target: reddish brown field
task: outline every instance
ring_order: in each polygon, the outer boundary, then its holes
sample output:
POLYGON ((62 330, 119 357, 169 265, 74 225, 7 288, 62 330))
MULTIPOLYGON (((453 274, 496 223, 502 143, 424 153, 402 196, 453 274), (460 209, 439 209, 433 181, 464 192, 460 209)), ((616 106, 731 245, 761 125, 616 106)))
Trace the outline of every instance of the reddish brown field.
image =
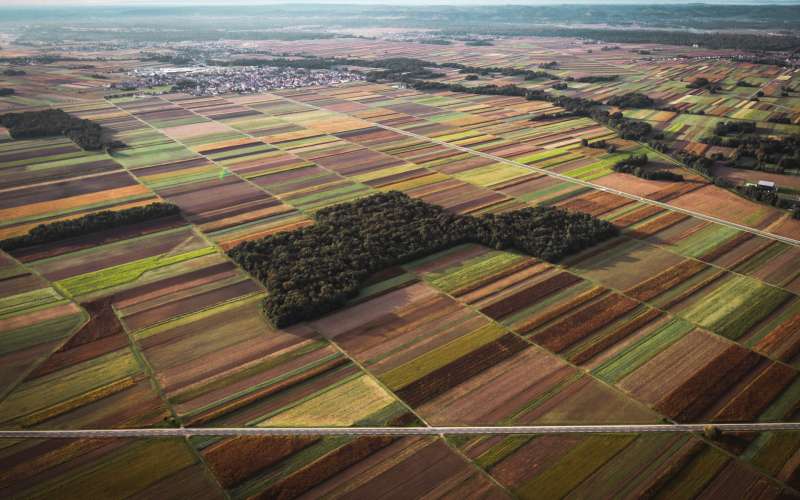
POLYGON ((434 371, 397 391, 397 395, 412 407, 417 407, 445 392, 451 388, 531 346, 515 335, 507 334, 502 337, 488 344, 482 346, 457 360, 434 371))
POLYGON ((126 226, 106 230, 93 234, 42 245, 18 249, 10 253, 23 262, 29 262, 61 255, 97 246, 124 240, 179 227, 187 223, 180 216, 176 215, 126 226))
POLYGON ((692 210, 733 222, 742 223, 749 221, 759 227, 764 225, 762 221, 766 220, 768 212, 773 211, 763 206, 745 199, 715 186, 707 186, 679 197, 671 202, 675 206, 692 210), (760 214, 760 220, 752 220, 754 214, 760 214))
POLYGON ((635 498, 646 499, 655 498, 660 490, 663 488, 673 479, 701 452, 705 449, 706 444, 698 440, 692 439, 677 453, 671 456, 668 462, 660 469, 658 473, 650 477, 646 483, 639 487, 634 496, 635 498))
POLYGON ((551 271, 552 267, 547 264, 538 262, 534 260, 528 260, 509 267, 493 275, 488 275, 453 291, 450 294, 458 298, 465 303, 472 304, 478 303, 484 299, 489 300, 497 293, 505 290, 517 284, 551 271))
POLYGON ((686 182, 682 183, 673 183, 667 187, 650 194, 647 198, 663 202, 669 202, 687 193, 703 188, 706 185, 702 183, 693 183, 686 182))
POLYGON ((546 396, 548 392, 571 378, 575 373, 574 369, 557 358, 537 349, 526 349, 520 353, 501 362, 466 381, 444 394, 415 409, 427 422, 438 425, 493 425, 506 420, 533 401, 546 396))
POLYGON ((740 392, 713 416, 715 421, 754 421, 759 414, 766 409, 771 402, 796 378, 797 372, 788 366, 773 362, 754 379, 744 390, 740 392))
POLYGON ((800 314, 788 319, 759 341, 754 347, 758 351, 784 362, 791 362, 800 352, 800 314))
POLYGON ((299 436, 241 436, 223 441, 210 447, 203 452, 204 459, 222 486, 226 488, 231 488, 236 486, 260 471, 275 464, 319 440, 319 437, 299 436))
POLYGON ((577 296, 566 302, 559 304, 544 311, 513 326, 514 330, 520 333, 527 333, 552 320, 568 312, 578 308, 606 292, 608 289, 597 286, 577 296))
POLYGON ((674 391, 668 394, 655 404, 656 410, 680 421, 690 421, 696 419, 724 393, 726 388, 736 383, 740 378, 744 376, 763 359, 759 355, 738 346, 731 346, 726 351, 703 367, 674 391))
POLYGON ((527 445, 519 448, 492 470, 492 474, 502 485, 511 486, 522 483, 526 480, 544 471, 559 461, 564 454, 585 439, 579 435, 545 435, 536 437, 527 445))
POLYGON ((751 233, 745 232, 741 232, 734 237, 713 249, 707 253, 699 257, 699 259, 710 263, 715 261, 727 253, 738 247, 755 236, 751 233))
POLYGON ((559 352, 582 339, 598 329, 608 324, 637 307, 639 303, 626 297, 614 293, 605 297, 599 301, 557 322, 541 332, 534 335, 533 340, 545 347, 555 352, 559 352))
POLYGON ((593 183, 640 196, 644 196, 648 197, 653 193, 660 191, 663 187, 662 183, 639 178, 629 174, 613 173, 591 181, 593 183))
POLYGON ((272 485, 259 494, 251 498, 255 499, 294 499, 320 483, 393 443, 398 438, 365 436, 357 438, 345 445, 325 455, 272 485))
POLYGON ((692 260, 687 260, 643 282, 636 286, 625 291, 625 294, 637 300, 644 301, 648 301, 667 291, 700 272, 708 267, 699 262, 692 260))
POLYGON ((253 280, 243 279, 244 280, 223 287, 196 294, 193 289, 185 290, 181 293, 175 293, 171 300, 165 301, 126 317, 125 322, 131 330, 137 330, 172 317, 201 310, 209 306, 252 293, 258 292, 260 288, 253 280))
POLYGON ((505 492, 484 474, 467 462, 441 439, 425 438, 402 438, 375 452, 367 459, 357 463, 305 493, 307 498, 393 498, 398 497, 429 498, 481 498, 485 499, 504 498, 505 492))
POLYGON ((647 309, 646 312, 621 325, 612 332, 570 357, 570 362, 580 365, 586 363, 599 354, 614 345, 631 335, 641 328, 655 321, 664 315, 656 309, 647 309))
POLYGON ((568 272, 562 272, 533 285, 516 292, 506 297, 501 300, 483 308, 481 312, 493 319, 500 319, 514 312, 520 308, 533 303, 557 291, 568 287, 583 280, 582 279, 568 272))
POLYGON ((656 355, 619 383, 619 386, 632 394, 638 399, 649 404, 654 404, 666 395, 678 390, 688 380, 694 376, 712 360, 724 353, 729 348, 729 344, 721 338, 696 329, 692 331, 656 355))
POLYGON ((660 231, 672 226, 689 218, 689 216, 678 212, 670 212, 665 215, 659 217, 638 227, 631 230, 629 234, 634 237, 643 239, 652 236, 660 231))
POLYGON ((572 211, 588 213, 594 216, 599 216, 603 214, 633 203, 634 201, 614 194, 601 192, 591 192, 593 193, 576 198, 571 199, 557 206, 561 208, 572 211))
POLYGON ((659 207, 652 205, 648 205, 638 208, 620 217, 613 220, 614 225, 623 229, 664 211, 664 210, 659 207))
POLYGON ((109 247, 92 249, 91 259, 85 253, 73 254, 50 260, 38 262, 33 266, 49 280, 59 280, 104 269, 110 267, 170 252, 179 247, 186 251, 206 246, 205 242, 188 227, 164 234, 160 234, 140 240, 129 241, 109 247))

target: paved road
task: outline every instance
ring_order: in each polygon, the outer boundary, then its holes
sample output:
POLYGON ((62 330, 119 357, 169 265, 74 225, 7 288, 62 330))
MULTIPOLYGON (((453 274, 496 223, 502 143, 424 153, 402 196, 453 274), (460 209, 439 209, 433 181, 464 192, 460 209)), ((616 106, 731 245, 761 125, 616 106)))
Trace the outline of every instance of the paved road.
MULTIPOLYGON (((630 199, 688 215, 704 220, 773 240, 800 247, 800 240, 774 234, 694 211, 678 207, 633 194, 574 178, 549 170, 543 169, 476 150, 468 147, 456 145, 404 130, 367 120, 363 120, 373 126, 456 150, 480 156, 498 162, 520 167, 564 181, 569 182, 630 199)), ((308 103, 281 96, 285 100, 316 109, 331 112, 331 110, 315 106, 308 103)), ((350 116, 339 112, 334 113, 350 116)))
POLYGON ((206 436, 284 436, 288 435, 325 436, 405 436, 436 435, 509 435, 584 433, 652 433, 675 432, 702 432, 707 425, 713 425, 721 431, 800 431, 800 423, 782 422, 776 423, 697 424, 610 425, 552 426, 521 426, 439 427, 282 427, 265 428, 255 427, 233 428, 164 428, 142 429, 93 429, 71 430, 0 430, 0 438, 152 438, 206 436))

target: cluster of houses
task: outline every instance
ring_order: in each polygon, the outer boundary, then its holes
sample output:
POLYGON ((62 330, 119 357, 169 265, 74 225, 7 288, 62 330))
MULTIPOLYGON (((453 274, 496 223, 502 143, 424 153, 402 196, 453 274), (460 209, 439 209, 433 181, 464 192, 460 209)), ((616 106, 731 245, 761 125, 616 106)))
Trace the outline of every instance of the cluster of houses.
POLYGON ((176 90, 199 96, 217 95, 235 93, 239 94, 265 92, 271 90, 296 88, 312 86, 330 86, 364 79, 363 74, 346 71, 322 69, 312 70, 297 68, 288 68, 241 66, 233 67, 197 66, 188 67, 149 69, 140 69, 133 72, 130 79, 115 85, 118 89, 125 90, 144 89, 171 86, 176 90))

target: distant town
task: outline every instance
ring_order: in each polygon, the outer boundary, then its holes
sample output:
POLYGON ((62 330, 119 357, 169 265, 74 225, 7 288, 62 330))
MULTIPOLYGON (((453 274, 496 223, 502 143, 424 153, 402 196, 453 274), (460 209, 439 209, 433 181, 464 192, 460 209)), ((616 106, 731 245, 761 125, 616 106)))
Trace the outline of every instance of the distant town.
POLYGON ((318 70, 287 68, 245 66, 231 67, 204 66, 192 66, 187 67, 134 70, 131 74, 131 78, 112 86, 117 89, 125 91, 166 87, 197 96, 206 96, 233 93, 246 94, 281 89, 299 88, 310 86, 328 86, 363 80, 365 76, 357 72, 324 69, 318 70))

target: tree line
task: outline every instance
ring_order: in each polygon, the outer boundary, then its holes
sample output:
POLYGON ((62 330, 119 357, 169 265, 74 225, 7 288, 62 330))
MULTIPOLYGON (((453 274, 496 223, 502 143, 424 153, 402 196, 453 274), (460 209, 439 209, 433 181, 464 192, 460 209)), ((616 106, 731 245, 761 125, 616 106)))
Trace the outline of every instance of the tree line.
POLYGON ((628 158, 617 161, 611 168, 616 172, 630 174, 648 180, 678 182, 682 182, 685 178, 681 175, 665 170, 647 170, 643 168, 648 163, 648 156, 645 154, 632 154, 628 158))
POLYGON ((252 58, 241 58, 227 61, 219 60, 210 60, 209 65, 230 66, 259 66, 288 67, 308 69, 331 69, 342 66, 355 66, 380 69, 384 71, 371 73, 373 79, 395 79, 410 78, 419 79, 441 77, 445 74, 432 72, 430 68, 445 68, 456 69, 463 73, 468 73, 482 75, 497 73, 507 76, 521 76, 525 80, 548 79, 559 79, 559 77, 546 71, 530 70, 508 67, 482 67, 466 65, 459 63, 438 63, 415 58, 398 57, 369 60, 365 59, 341 58, 308 57, 299 59, 279 58, 270 59, 252 58))
POLYGON ((37 225, 24 235, 8 238, 0 241, 0 249, 9 251, 41 244, 53 242, 98 232, 104 230, 178 214, 180 213, 179 207, 173 204, 157 202, 144 206, 134 207, 117 211, 107 210, 86 215, 78 218, 37 225))
POLYGON ((410 198, 402 193, 393 191, 330 207, 316 212, 314 225, 289 232, 278 233, 259 240, 243 242, 229 251, 230 257, 264 284, 269 292, 264 304, 265 315, 278 327, 316 318, 339 308, 356 296, 362 283, 371 275, 385 268, 405 263, 463 243, 476 243, 497 249, 514 249, 545 260, 554 261, 617 235, 618 231, 613 225, 586 214, 572 213, 549 207, 528 208, 503 214, 476 217, 451 213, 438 206, 410 198))
POLYGON ((607 102, 608 105, 623 108, 654 108, 656 104, 654 100, 645 94, 637 92, 632 92, 611 97, 607 102))
POLYGON ((590 75, 576 78, 568 77, 565 79, 568 81, 575 81, 581 83, 597 83, 617 81, 620 77, 617 75, 590 75))
MULTIPOLYGON (((616 130, 622 138, 646 143, 657 151, 671 155, 683 163, 687 167, 719 185, 725 184, 723 179, 716 178, 712 170, 714 163, 712 159, 684 151, 672 151, 665 141, 663 132, 656 130, 647 122, 625 118, 621 112, 610 113, 603 108, 603 103, 585 98, 551 94, 539 89, 528 89, 511 84, 500 86, 492 84, 471 87, 456 83, 449 83, 412 78, 406 75, 394 78, 419 91, 446 91, 484 95, 497 95, 521 97, 530 100, 539 100, 548 101, 567 110, 558 114, 559 118, 571 116, 587 116, 616 130)), ((766 156, 779 150, 784 154, 778 161, 777 169, 790 168, 800 168, 800 147, 796 147, 800 142, 792 137, 780 141, 772 139, 760 138, 758 143, 761 148, 752 153, 752 144, 743 146, 740 153, 742 156, 754 154, 762 158, 770 158, 766 156)), ((624 107, 652 107, 653 99, 646 95, 634 92, 610 99, 606 104, 624 107)), ((514 68, 478 68, 455 63, 444 63, 439 67, 451 67, 464 71, 481 73, 498 72, 509 75, 525 71, 514 68)), ((643 170, 639 173, 655 180, 682 181, 684 177, 668 171, 647 172, 643 170)), ((424 60, 402 58, 392 60, 395 68, 399 67, 412 68, 435 64, 424 60)), ((387 64, 386 59, 377 64, 387 64)), ((711 84, 700 81, 705 86, 711 84)))
POLYGON ((759 134, 755 123, 746 121, 722 121, 715 124, 714 135, 701 139, 705 143, 710 145, 736 148, 725 165, 736 168, 744 168, 783 174, 788 169, 800 169, 800 135, 795 134, 777 139, 759 134))
POLYGON ((764 189, 757 186, 749 185, 733 185, 728 181, 722 180, 716 184, 730 189, 734 189, 740 195, 753 201, 773 206, 780 209, 790 210, 793 218, 800 219, 800 204, 793 200, 781 196, 777 192, 764 189))
POLYGON ((20 113, 11 113, 0 115, 0 124, 9 129, 11 137, 17 139, 45 137, 57 135, 64 135, 85 150, 101 150, 122 145, 117 141, 112 141, 106 132, 99 124, 87 119, 82 119, 71 115, 60 109, 49 109, 40 111, 28 111, 20 113))
POLYGON ((782 35, 723 32, 719 31, 702 33, 679 30, 618 29, 610 28, 582 28, 537 26, 539 27, 512 27, 508 28, 490 27, 482 29, 477 27, 468 31, 450 30, 443 30, 441 34, 450 35, 465 33, 495 36, 528 36, 571 37, 613 43, 649 43, 670 45, 699 46, 714 49, 733 49, 758 52, 793 52, 800 46, 800 37, 793 35, 782 35))

